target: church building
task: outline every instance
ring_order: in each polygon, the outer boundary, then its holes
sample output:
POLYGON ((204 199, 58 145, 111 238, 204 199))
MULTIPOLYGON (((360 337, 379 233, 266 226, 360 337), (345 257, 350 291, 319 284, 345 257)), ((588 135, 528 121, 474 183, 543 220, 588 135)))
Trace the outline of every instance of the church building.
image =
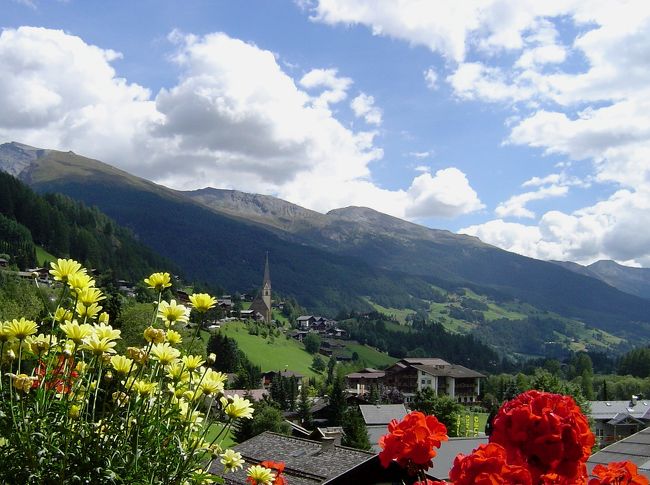
POLYGON ((268 254, 267 252, 266 257, 264 275, 261 292, 257 295, 251 304, 250 309, 260 314, 264 317, 264 321, 268 324, 270 324, 272 319, 271 300, 271 285, 268 254))

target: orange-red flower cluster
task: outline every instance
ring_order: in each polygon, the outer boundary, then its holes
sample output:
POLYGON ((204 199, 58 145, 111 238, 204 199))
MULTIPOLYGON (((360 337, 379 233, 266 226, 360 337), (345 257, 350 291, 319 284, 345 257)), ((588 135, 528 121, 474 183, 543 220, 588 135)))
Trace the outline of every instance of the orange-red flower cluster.
POLYGON ((528 467, 534 483, 538 483, 543 475, 553 474, 554 480, 568 480, 568 483, 580 483, 586 479, 586 462, 589 457, 595 440, 586 419, 572 397, 531 390, 504 404, 495 418, 493 430, 490 441, 501 445, 506 449, 508 456, 508 463, 528 467))
POLYGON ((78 377, 78 373, 71 369, 75 363, 71 357, 67 358, 62 355, 60 355, 56 366, 47 373, 47 366, 45 362, 40 361, 35 369, 35 373, 37 378, 32 384, 32 388, 39 388, 42 381, 44 381, 46 390, 55 389, 57 393, 65 394, 69 393, 73 382, 78 377))
POLYGON ((638 474, 638 470, 636 465, 630 462, 617 462, 609 463, 607 466, 600 464, 594 467, 593 474, 596 477, 589 481, 589 485, 648 485, 650 482, 645 476, 638 474))
POLYGON ((406 468, 414 474, 420 470, 424 470, 432 466, 432 459, 436 454, 435 448, 439 448, 442 441, 448 440, 446 427, 433 416, 427 416, 417 410, 406 415, 402 421, 392 420, 388 427, 389 434, 382 436, 379 442, 382 449, 379 455, 382 466, 387 467, 394 458, 401 466, 406 468))
POLYGON ((495 443, 480 445, 471 455, 465 456, 461 454, 456 457, 453 468, 450 473, 450 478, 455 485, 493 485, 497 484, 516 485, 532 485, 532 479, 527 467, 507 464, 507 452, 503 447, 495 443))
POLYGON ((282 474, 285 468, 285 462, 276 462, 268 460, 260 463, 261 466, 271 469, 275 472, 275 477, 273 483, 275 485, 287 485, 288 483, 285 478, 282 474))

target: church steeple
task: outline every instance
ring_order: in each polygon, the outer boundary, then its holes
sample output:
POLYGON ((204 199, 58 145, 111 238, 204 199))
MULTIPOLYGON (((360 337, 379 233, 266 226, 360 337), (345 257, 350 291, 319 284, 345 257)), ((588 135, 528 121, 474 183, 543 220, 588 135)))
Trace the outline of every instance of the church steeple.
POLYGON ((269 263, 268 251, 267 250, 265 264, 264 277, 262 287, 262 299, 267 309, 265 316, 267 323, 270 323, 272 317, 271 312, 272 305, 271 286, 269 263))
POLYGON ((264 271, 263 288, 267 286, 268 283, 268 285, 270 290, 271 283, 270 276, 269 263, 268 250, 266 253, 265 269, 264 271))

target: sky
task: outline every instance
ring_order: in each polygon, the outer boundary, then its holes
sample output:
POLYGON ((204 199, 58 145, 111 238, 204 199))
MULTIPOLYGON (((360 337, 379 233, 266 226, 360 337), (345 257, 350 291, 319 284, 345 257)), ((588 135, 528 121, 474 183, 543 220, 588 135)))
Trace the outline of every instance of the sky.
POLYGON ((202 1, 0 0, 0 142, 16 141, 43 148, 75 151, 176 189, 187 190, 210 186, 272 195, 321 212, 352 205, 368 207, 427 226, 472 235, 504 249, 540 259, 569 260, 585 264, 608 258, 627 265, 650 267, 650 7, 649 1, 499 0, 280 0, 202 1))

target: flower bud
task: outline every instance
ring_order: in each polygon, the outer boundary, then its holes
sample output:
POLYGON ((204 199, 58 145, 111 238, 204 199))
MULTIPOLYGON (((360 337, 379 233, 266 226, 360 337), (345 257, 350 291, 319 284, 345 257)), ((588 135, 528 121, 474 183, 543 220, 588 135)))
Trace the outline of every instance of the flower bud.
POLYGON ((214 353, 210 353, 207 358, 206 360, 209 365, 211 365, 215 363, 216 361, 216 354, 214 353))

